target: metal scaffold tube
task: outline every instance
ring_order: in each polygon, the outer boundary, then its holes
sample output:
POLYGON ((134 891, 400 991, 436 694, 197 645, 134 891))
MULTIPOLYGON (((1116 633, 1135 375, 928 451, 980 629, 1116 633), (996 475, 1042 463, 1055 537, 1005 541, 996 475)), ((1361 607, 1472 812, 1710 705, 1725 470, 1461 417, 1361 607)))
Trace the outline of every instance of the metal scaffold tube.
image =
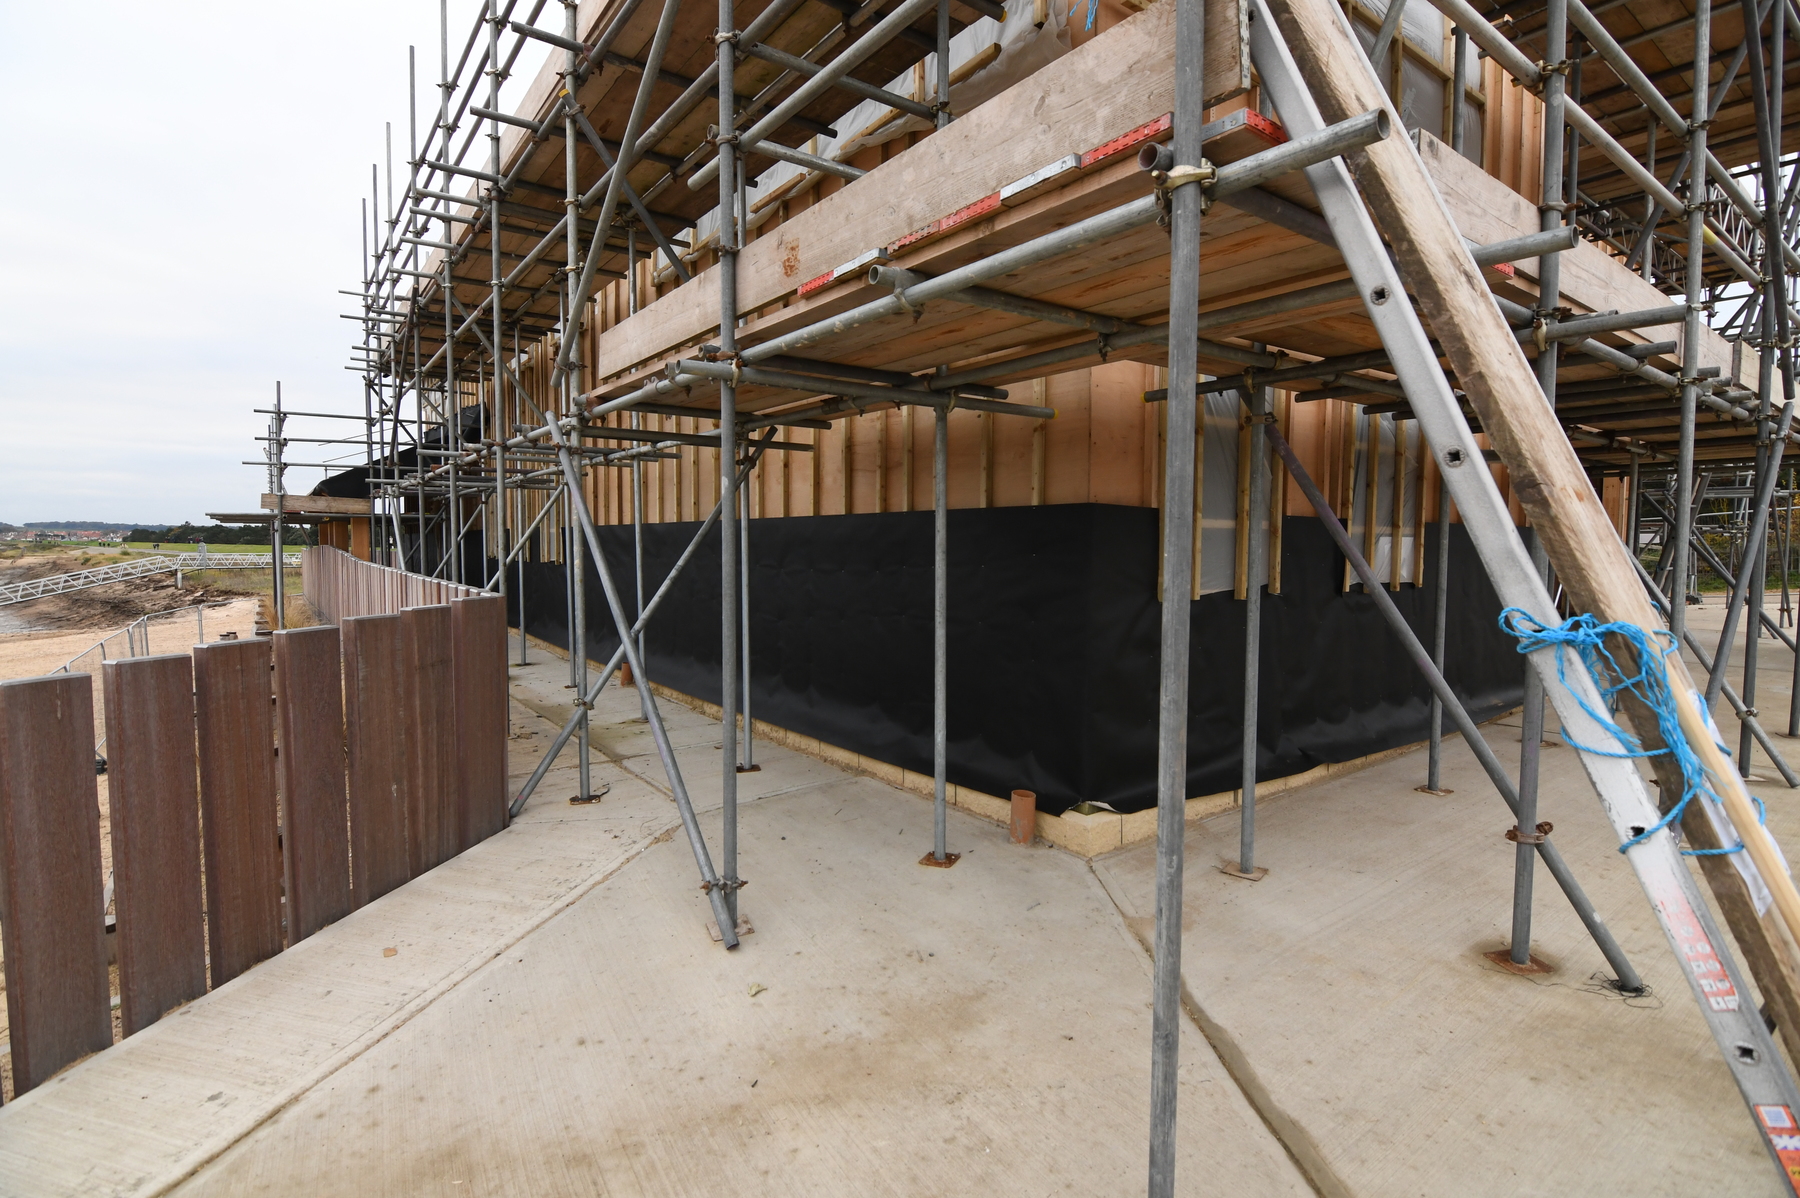
POLYGON ((272 599, 271 626, 278 631, 286 628, 286 614, 283 509, 285 505, 285 473, 283 461, 285 423, 282 407, 281 383, 277 381, 275 391, 275 410, 269 425, 268 462, 268 479, 270 491, 275 497, 275 507, 271 521, 271 589, 272 599))
POLYGON ((932 576, 933 644, 932 658, 933 696, 933 841, 932 860, 940 864, 948 864, 952 861, 947 852, 947 756, 948 740, 947 697, 948 654, 948 528, 947 505, 948 445, 948 410, 941 408, 934 412, 933 467, 933 572, 932 576))
MULTIPOLYGON (((1288 443, 1274 429, 1268 433, 1296 482, 1388 624, 1431 689, 1435 700, 1448 712, 1484 771, 1517 819, 1523 820, 1521 787, 1515 786, 1474 722, 1369 565, 1288 443)), ((1643 982, 1552 842, 1542 836, 1524 845, 1542 859, 1615 973, 1617 987, 1624 992, 1640 992, 1643 982)))
MULTIPOLYGON (((1245 534, 1245 617, 1241 759, 1240 851, 1235 876, 1257 881, 1268 872, 1255 865, 1256 788, 1259 751, 1262 620, 1262 601, 1270 549, 1268 523, 1270 473, 1264 431, 1273 420, 1270 391, 1266 387, 1251 385, 1240 391, 1248 409, 1248 507, 1245 534)), ((1265 347, 1257 343, 1252 349, 1261 353, 1265 347)))
POLYGON ((1181 1007, 1182 936, 1187 784, 1187 731, 1190 668, 1190 600, 1194 567, 1194 512, 1198 319, 1202 217, 1206 201, 1199 183, 1202 163, 1205 86, 1205 6, 1203 0, 1175 0, 1174 103, 1168 209, 1170 233, 1169 331, 1167 428, 1164 470, 1156 785, 1157 814, 1148 1192, 1150 1198, 1174 1198, 1181 1007))
MULTIPOLYGON (((1525 664, 1521 718, 1517 821, 1512 832, 1515 843, 1514 889, 1509 958, 1513 966, 1526 970, 1534 967, 1530 953, 1535 853, 1539 779, 1544 730, 1544 688, 1537 670, 1525 664)), ((1544 99, 1545 115, 1541 165, 1542 173, 1541 232, 1552 233, 1562 228, 1564 189, 1564 123, 1568 110, 1566 102, 1567 6, 1570 0, 1546 0, 1544 99)), ((1560 298, 1561 255, 1552 253, 1539 258, 1539 295, 1534 316, 1541 321, 1555 318, 1560 298)), ((1537 378, 1547 403, 1554 410, 1557 400, 1557 372, 1562 343, 1548 340, 1536 357, 1537 378)), ((1532 537, 1532 563, 1548 586, 1550 564, 1540 539, 1532 537)))
MULTIPOLYGON (((629 631, 640 647, 638 661, 643 661, 641 648, 648 623, 696 553, 720 515, 721 505, 716 503, 647 603, 640 602, 637 616, 629 631)), ((582 704, 577 704, 557 736, 543 755, 530 778, 510 804, 510 815, 516 818, 579 726, 585 710, 582 704)), ((622 643, 585 693, 585 705, 591 705, 628 657, 626 649, 622 643)), ((767 441, 751 441, 751 464, 758 460, 767 441)), ((641 711, 649 712, 644 690, 639 692, 641 711)), ((739 472, 740 481, 748 475, 749 466, 739 472)))
MULTIPOLYGON (((506 530, 508 511, 504 441, 506 437, 505 371, 502 355, 505 342, 502 315, 503 280, 500 241, 497 231, 500 220, 500 195, 498 189, 490 189, 488 213, 490 233, 490 293, 491 341, 489 347, 493 359, 491 432, 482 439, 494 447, 495 492, 491 505, 483 498, 483 526, 485 535, 488 525, 487 511, 492 513, 494 528, 492 537, 486 537, 498 565, 492 585, 502 600, 502 610, 506 610, 508 582, 505 566, 509 553, 506 530)), ((499 63, 499 41, 502 22, 498 0, 488 0, 487 9, 489 62, 499 63)), ((501 167, 501 139, 498 120, 489 120, 489 170, 498 175, 501 167)), ((503 71, 495 70, 489 74, 489 107, 498 110, 503 71)), ((522 643, 525 623, 522 600, 518 609, 522 643)), ((487 566, 485 553, 481 571, 485 577, 487 566)))
POLYGON ((1692 529, 1692 509, 1684 500, 1692 492, 1695 455, 1694 422, 1699 398, 1700 338, 1705 297, 1704 265, 1705 239, 1706 138, 1709 121, 1706 86, 1711 71, 1711 0, 1696 0, 1693 62, 1696 84, 1692 91, 1692 109, 1688 129, 1687 258, 1685 287, 1687 312, 1683 328, 1678 457, 1676 470, 1677 492, 1684 499, 1677 505, 1673 552, 1672 606, 1669 627, 1679 641, 1685 630, 1691 559, 1689 545, 1692 529))
MULTIPOLYGON (((721 769, 722 834, 721 862, 726 914, 735 928, 738 917, 738 767, 737 721, 741 682, 738 665, 740 620, 737 467, 738 416, 735 381, 727 380, 720 383, 719 452, 720 519, 721 769)), ((718 87, 718 232, 720 313, 719 344, 722 357, 736 358, 738 314, 737 278, 741 231, 738 226, 739 156, 737 152, 737 117, 734 86, 718 87)), ((735 81, 735 21, 733 0, 718 0, 717 76, 723 85, 735 81)), ((666 0, 672 10, 679 0, 666 0)))
MULTIPOLYGON (((714 866, 700 829, 674 749, 636 649, 632 622, 628 619, 610 565, 604 555, 581 488, 581 471, 560 427, 551 423, 567 488, 569 504, 577 521, 577 533, 594 561, 608 608, 633 676, 678 812, 702 877, 702 885, 710 900, 724 947, 737 948, 736 922, 726 900, 726 891, 714 866)), ((577 693, 585 701, 586 688, 577 693)))
MULTIPOLYGON (((1448 608, 1451 522, 1452 501, 1440 474, 1439 481, 1434 593, 1433 645, 1431 659, 1434 668, 1442 676, 1446 667, 1446 636, 1448 608)), ((1442 786, 1442 764, 1444 703, 1434 689, 1431 701, 1426 781, 1423 792, 1440 796, 1453 793, 1442 786)))

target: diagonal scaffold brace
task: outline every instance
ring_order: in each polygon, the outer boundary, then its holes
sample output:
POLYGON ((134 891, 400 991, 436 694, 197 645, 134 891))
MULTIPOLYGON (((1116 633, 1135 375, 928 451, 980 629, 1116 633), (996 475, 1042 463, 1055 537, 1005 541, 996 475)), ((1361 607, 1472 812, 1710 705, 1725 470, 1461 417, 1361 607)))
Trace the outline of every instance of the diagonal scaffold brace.
MULTIPOLYGON (((1477 411, 1573 603, 1602 620, 1655 629, 1660 624, 1605 513, 1408 137, 1396 134, 1339 160, 1307 168, 1307 175, 1502 604, 1521 608, 1549 628, 1562 623, 1515 527, 1403 285, 1408 283, 1477 411), (1392 261, 1376 230, 1377 221, 1395 249, 1392 261)), ((1625 852, 1772 1158, 1788 1174, 1776 1136, 1793 1128, 1800 1095, 1689 872, 1673 832, 1665 830, 1635 843, 1625 852)), ((1321 0, 1252 0, 1252 58, 1284 123, 1296 137, 1322 126, 1335 115, 1389 104, 1340 13, 1321 0)), ((1730 763, 1717 748, 1681 662, 1666 658, 1683 731, 1768 885, 1789 929, 1800 928, 1800 900, 1730 763)), ((1579 749, 1580 760, 1621 843, 1656 825, 1660 815, 1633 760, 1579 749)), ((1556 650, 1543 649, 1530 656, 1574 746, 1606 746, 1610 736, 1593 714, 1606 706, 1584 667, 1560 677, 1556 650)), ((1647 748, 1659 748, 1654 720, 1628 702, 1625 707, 1647 748)))

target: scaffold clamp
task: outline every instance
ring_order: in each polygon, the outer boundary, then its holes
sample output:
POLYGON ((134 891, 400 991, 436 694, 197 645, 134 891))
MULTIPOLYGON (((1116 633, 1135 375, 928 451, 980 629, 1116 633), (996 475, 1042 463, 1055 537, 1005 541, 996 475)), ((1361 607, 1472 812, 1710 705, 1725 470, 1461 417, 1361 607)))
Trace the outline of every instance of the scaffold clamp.
POLYGON ((1534 832, 1529 833, 1521 831, 1516 824, 1504 833, 1506 839, 1517 844, 1530 845, 1543 844, 1553 829, 1553 824, 1549 821, 1542 821, 1537 824, 1534 832))

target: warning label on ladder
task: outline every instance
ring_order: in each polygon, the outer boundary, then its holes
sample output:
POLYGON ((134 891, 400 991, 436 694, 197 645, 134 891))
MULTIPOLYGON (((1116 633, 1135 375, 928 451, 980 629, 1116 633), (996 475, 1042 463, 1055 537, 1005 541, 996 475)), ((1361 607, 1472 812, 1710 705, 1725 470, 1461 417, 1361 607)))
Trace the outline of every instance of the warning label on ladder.
POLYGON ((1666 926, 1678 945, 1684 961, 1712 1009, 1719 1011, 1735 1011, 1739 1009, 1740 997, 1714 948, 1684 896, 1678 891, 1658 897, 1657 905, 1663 913, 1666 926))

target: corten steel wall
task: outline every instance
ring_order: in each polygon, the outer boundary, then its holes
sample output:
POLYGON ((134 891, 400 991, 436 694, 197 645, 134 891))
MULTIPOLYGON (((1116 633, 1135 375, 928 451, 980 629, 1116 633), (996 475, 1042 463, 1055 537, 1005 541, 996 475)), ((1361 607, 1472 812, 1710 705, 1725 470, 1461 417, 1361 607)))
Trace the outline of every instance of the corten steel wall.
POLYGON ((325 620, 335 623, 350 617, 397 613, 409 607, 446 604, 455 599, 479 597, 487 593, 478 588, 371 563, 332 546, 308 547, 301 552, 302 591, 311 606, 325 620))
MULTIPOLYGON (((1093 800, 1127 812, 1152 806, 1158 614, 1155 510, 1097 503, 950 512, 950 781, 989 793, 1032 788, 1046 812, 1093 800)), ((753 707, 758 719, 921 773, 931 772, 931 516, 928 512, 752 521, 750 531, 753 707)), ((1260 777, 1270 780, 1426 738, 1429 693, 1365 594, 1341 591, 1344 563, 1314 517, 1289 517, 1285 531, 1283 593, 1263 598, 1260 777)), ((1222 591, 1194 601, 1189 794, 1229 791, 1238 785, 1245 605, 1222 591)), ((1452 531, 1447 674, 1478 720, 1519 702, 1523 664, 1494 624, 1500 607, 1460 524, 1452 531)), ((649 626, 648 669, 653 680, 710 702, 719 701, 717 539, 698 553, 649 626)), ((526 565, 527 630, 560 646, 569 643, 562 567, 551 562, 526 565)), ((646 588, 653 590, 697 526, 683 523, 646 526, 646 588)), ((1416 629, 1429 639, 1436 553, 1428 547, 1426 585, 1390 592, 1416 629)), ((590 655, 604 661, 616 646, 597 580, 589 575, 590 655)), ((599 530, 618 577, 629 580, 632 529, 599 530)))

